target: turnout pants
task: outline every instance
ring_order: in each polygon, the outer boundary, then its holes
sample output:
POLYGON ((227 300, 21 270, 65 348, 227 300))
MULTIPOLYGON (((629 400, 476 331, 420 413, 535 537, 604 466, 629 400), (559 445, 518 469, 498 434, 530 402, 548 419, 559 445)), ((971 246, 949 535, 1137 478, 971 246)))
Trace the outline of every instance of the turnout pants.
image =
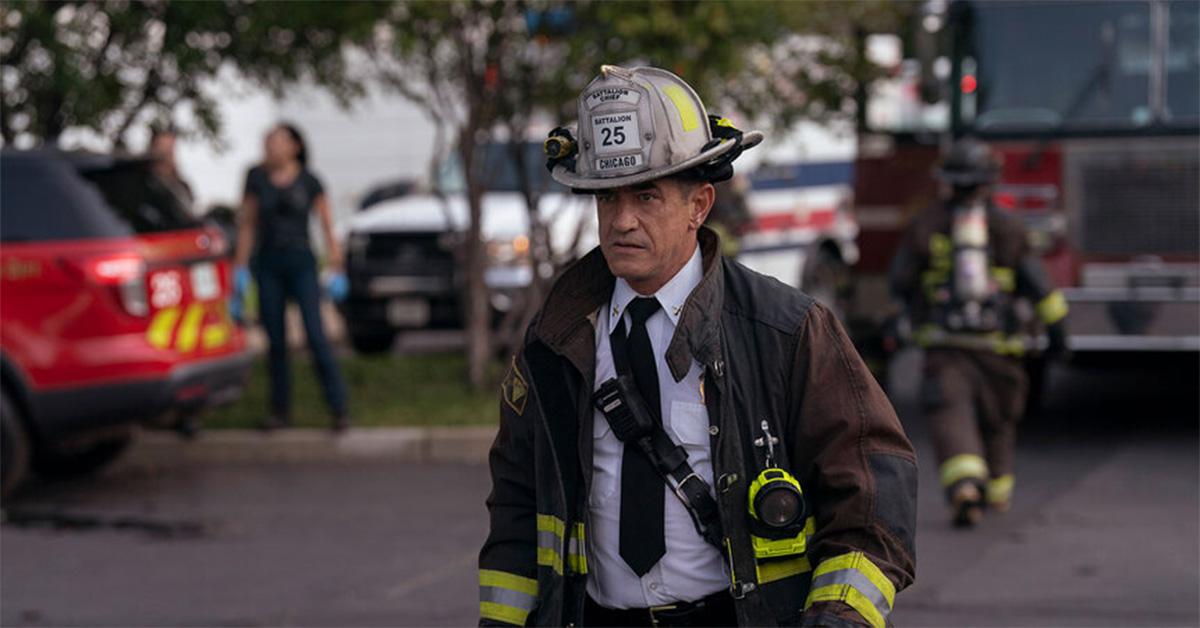
POLYGON ((1013 483, 1013 464, 1017 424, 1024 411, 1029 384, 1023 364, 1019 359, 981 351, 941 348, 931 348, 926 351, 922 404, 933 436, 942 487, 947 491, 961 481, 976 481, 985 489, 989 502, 1000 504, 1010 501, 1013 483))

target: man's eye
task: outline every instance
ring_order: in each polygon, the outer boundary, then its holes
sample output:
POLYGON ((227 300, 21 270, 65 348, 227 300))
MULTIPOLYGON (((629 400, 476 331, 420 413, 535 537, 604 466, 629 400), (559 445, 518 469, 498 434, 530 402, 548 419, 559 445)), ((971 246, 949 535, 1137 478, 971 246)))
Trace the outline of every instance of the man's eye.
POLYGON ((605 203, 609 203, 613 201, 614 197, 612 194, 598 194, 597 197, 598 202, 605 203))
POLYGON ((652 202, 656 197, 652 194, 647 192, 643 192, 638 195, 638 200, 642 202, 652 202))

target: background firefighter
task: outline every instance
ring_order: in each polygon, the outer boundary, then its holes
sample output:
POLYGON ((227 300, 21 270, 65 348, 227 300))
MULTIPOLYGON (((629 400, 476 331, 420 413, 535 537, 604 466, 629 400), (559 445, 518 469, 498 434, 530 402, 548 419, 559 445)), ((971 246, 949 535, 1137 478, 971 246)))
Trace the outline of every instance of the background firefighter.
POLYGON ((1013 464, 1017 423, 1024 410, 1030 382, 1021 359, 1034 347, 1020 302, 1027 299, 1046 328, 1049 344, 1045 351, 1047 358, 1065 354, 1066 299, 1053 287, 1037 255, 1029 247, 1026 229, 1017 218, 1003 213, 991 203, 991 184, 997 180, 1002 164, 986 144, 969 138, 955 144, 936 172, 944 200, 914 218, 893 261, 890 278, 893 295, 907 315, 897 327, 926 350, 922 405, 932 431, 941 479, 956 525, 975 525, 986 506, 999 510, 1008 509, 1014 485, 1013 464))

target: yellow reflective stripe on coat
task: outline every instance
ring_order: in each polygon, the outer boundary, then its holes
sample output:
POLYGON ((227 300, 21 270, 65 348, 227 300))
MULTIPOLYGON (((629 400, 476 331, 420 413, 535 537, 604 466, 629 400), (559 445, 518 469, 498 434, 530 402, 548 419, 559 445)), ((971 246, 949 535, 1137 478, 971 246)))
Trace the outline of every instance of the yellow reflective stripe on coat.
POLYGON ((939 470, 942 486, 948 487, 963 479, 974 479, 985 480, 988 476, 988 469, 986 461, 980 456, 972 454, 960 454, 951 457, 942 463, 939 470))
POLYGON ((571 572, 578 574, 588 574, 588 569, 586 552, 585 531, 583 523, 575 523, 571 531, 571 536, 568 542, 568 548, 567 565, 571 572))
POLYGON ((987 501, 992 504, 1002 504, 1010 501, 1012 496, 1015 480, 1013 474, 1008 474, 988 480, 986 487, 986 493, 987 501))
POLYGON ((584 525, 578 522, 572 526, 570 538, 566 539, 566 524, 556 516, 538 513, 537 518, 537 536, 538 542, 537 559, 539 565, 550 567, 559 575, 563 574, 564 562, 561 552, 564 544, 568 547, 566 565, 573 573, 587 574, 586 547, 584 525))
POLYGON ((918 328, 914 334, 914 340, 919 347, 942 347, 981 351, 989 351, 1002 355, 1007 355, 1018 357, 1024 354, 1026 347, 1025 339, 1019 336, 1006 336, 1000 332, 982 333, 951 333, 935 325, 929 324, 918 328))
POLYGON ((480 614, 481 618, 522 626, 526 623, 526 619, 535 606, 538 592, 537 580, 497 570, 480 569, 480 614))
POLYGON ((1016 286, 1015 273, 1012 268, 997 266, 991 267, 991 276, 996 282, 1001 291, 1007 293, 1011 293, 1015 291, 1016 286))
POLYGON ((894 605, 895 586, 863 552, 853 552, 827 559, 819 565, 814 573, 811 591, 805 603, 806 609, 816 602, 833 601, 845 603, 856 611, 873 626, 880 628, 886 627, 886 619, 894 605))
POLYGON ((1039 317, 1044 324, 1051 325, 1061 321, 1068 313, 1069 308, 1066 300, 1061 291, 1054 290, 1040 301, 1036 306, 1039 317))

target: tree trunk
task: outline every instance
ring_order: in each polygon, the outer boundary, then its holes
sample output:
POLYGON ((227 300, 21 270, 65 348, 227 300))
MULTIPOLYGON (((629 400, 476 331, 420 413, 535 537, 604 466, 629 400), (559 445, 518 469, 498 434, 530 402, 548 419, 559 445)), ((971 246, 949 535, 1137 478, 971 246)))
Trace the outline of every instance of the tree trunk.
POLYGON ((488 290, 484 280, 484 272, 486 263, 482 233, 482 210, 483 192, 475 165, 477 124, 471 119, 460 132, 459 149, 464 171, 469 217, 466 239, 463 243, 466 278, 464 287, 467 343, 468 381, 475 390, 483 390, 487 385, 487 366, 491 356, 490 325, 490 306, 488 290))

